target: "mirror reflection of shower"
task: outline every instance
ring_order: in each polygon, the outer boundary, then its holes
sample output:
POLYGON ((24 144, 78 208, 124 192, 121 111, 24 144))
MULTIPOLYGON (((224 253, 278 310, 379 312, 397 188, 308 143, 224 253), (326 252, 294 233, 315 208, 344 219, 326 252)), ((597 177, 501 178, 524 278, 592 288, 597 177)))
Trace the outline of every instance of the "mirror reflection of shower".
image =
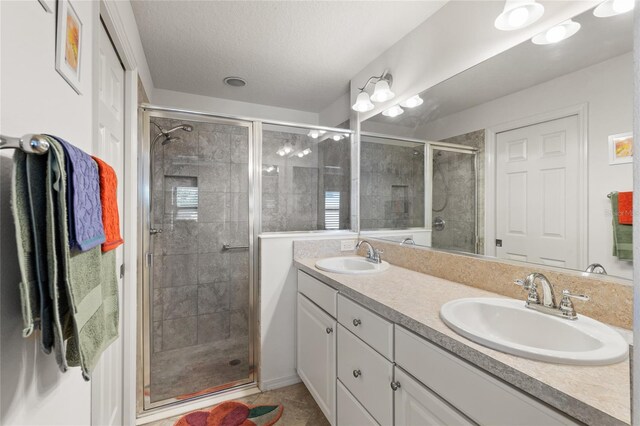
MULTIPOLYGON (((159 131, 155 136, 151 143, 150 152, 150 188, 154 188, 155 158, 155 152, 158 146, 164 146, 170 143, 183 141, 181 138, 172 134, 177 131, 193 132, 193 126, 188 124, 181 124, 169 129, 164 129, 159 125, 151 120, 150 123, 157 127, 159 131)), ((155 226, 153 222, 153 215, 151 215, 149 234, 154 235, 162 233, 162 229, 155 226)), ((149 203, 150 207, 149 211, 153 213, 153 197, 150 195, 149 203)))
POLYGON ((439 197, 433 197, 432 203, 432 212, 441 212, 445 210, 448 204, 449 198, 449 192, 448 183, 442 171, 441 166, 443 151, 437 151, 434 156, 433 163, 433 177, 434 185, 440 185, 443 190, 440 192, 441 196, 439 197))

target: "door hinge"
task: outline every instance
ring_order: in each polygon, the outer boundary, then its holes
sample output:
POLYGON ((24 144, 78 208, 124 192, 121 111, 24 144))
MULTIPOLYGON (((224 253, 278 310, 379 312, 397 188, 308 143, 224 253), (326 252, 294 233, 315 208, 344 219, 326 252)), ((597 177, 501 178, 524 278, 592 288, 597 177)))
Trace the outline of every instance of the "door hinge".
POLYGON ((120 278, 123 278, 125 273, 125 267, 124 263, 120 265, 120 278))

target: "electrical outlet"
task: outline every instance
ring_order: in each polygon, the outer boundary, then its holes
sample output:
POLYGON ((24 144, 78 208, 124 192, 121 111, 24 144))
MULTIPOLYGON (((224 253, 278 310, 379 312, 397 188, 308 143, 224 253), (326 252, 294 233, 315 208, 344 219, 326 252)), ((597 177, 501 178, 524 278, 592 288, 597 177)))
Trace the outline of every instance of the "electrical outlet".
POLYGON ((352 239, 348 240, 341 240, 341 251, 351 251, 355 250, 356 240, 352 239))

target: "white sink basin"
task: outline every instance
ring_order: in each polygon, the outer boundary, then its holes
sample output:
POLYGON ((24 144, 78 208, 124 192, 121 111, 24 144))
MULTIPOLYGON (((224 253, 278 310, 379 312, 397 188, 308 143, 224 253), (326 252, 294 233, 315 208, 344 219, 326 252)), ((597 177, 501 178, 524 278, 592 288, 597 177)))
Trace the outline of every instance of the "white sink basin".
POLYGON ((606 365, 626 360, 628 351, 628 344, 619 333, 608 326, 591 318, 579 315, 577 320, 569 320, 534 311, 525 307, 525 302, 511 299, 467 298, 448 302, 441 307, 440 317, 448 326, 459 334, 482 345, 508 353, 531 359, 555 363, 577 365, 606 365))
POLYGON ((379 264, 368 261, 364 257, 354 256, 348 257, 335 257, 322 259, 316 262, 315 266, 321 270, 329 272, 345 274, 370 274, 382 272, 389 268, 388 262, 384 261, 379 264))

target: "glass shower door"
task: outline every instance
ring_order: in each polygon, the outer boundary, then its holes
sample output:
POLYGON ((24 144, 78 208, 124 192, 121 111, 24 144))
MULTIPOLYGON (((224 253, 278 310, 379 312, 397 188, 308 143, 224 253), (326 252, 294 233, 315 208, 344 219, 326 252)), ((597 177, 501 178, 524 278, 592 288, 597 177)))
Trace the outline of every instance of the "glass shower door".
POLYGON ((477 253, 477 236, 478 232, 477 209, 477 180, 476 151, 431 145, 429 149, 431 161, 431 183, 432 247, 436 248, 473 253, 477 253))
POLYGON ((148 253, 147 308, 144 313, 146 323, 144 376, 144 408, 149 409, 169 403, 209 394, 252 382, 254 378, 252 307, 252 270, 253 243, 249 208, 250 184, 251 123, 172 113, 149 112, 148 131, 150 146, 150 189, 148 231, 148 253))

